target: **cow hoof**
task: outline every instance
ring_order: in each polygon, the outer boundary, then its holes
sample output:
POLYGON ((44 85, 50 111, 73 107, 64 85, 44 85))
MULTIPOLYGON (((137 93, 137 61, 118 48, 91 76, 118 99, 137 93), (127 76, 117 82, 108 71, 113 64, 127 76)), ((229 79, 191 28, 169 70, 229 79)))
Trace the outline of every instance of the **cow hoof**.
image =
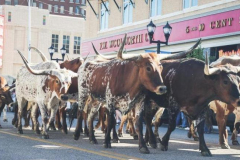
POLYGON ((155 149, 157 148, 157 144, 151 143, 153 144, 149 143, 150 146, 155 149))
POLYGON ((235 141, 232 141, 232 145, 239 145, 239 143, 236 139, 235 141))
POLYGON ((1 124, 0 127, 1 128, 2 128, 1 124))
POLYGON ((3 119, 3 122, 8 122, 8 120, 7 119, 3 119))
POLYGON ((167 151, 168 150, 168 146, 165 146, 161 144, 161 147, 160 147, 162 151, 167 151))
POLYGON ((126 130, 126 134, 130 134, 130 131, 128 130, 126 130))
POLYGON ((133 138, 134 140, 138 140, 138 135, 134 135, 133 138))
POLYGON ((200 153, 202 154, 200 155, 207 157, 211 157, 212 155, 210 151, 204 151, 200 153))
POLYGON ((73 135, 74 140, 78 140, 80 136, 73 135))
POLYGON ((115 143, 120 143, 119 139, 112 139, 112 142, 115 143))
POLYGON ((42 135, 42 139, 49 139, 49 135, 42 135))
POLYGON ((18 130, 17 134, 18 133, 19 134, 23 134, 23 130, 18 130))
POLYGON ((199 141, 199 137, 194 137, 194 141, 199 141))
POLYGON ((64 134, 68 134, 68 131, 64 129, 62 129, 62 131, 64 134))
POLYGON ((111 148, 111 143, 108 144, 104 143, 104 148, 111 148))
POLYGON ((97 140, 95 138, 94 140, 90 140, 90 143, 93 144, 98 144, 97 140))
POLYGON ((15 125, 16 121, 16 119, 13 119, 12 121, 12 125, 15 125))
POLYGON ((189 139, 190 137, 191 139, 192 135, 189 131, 187 135, 189 139))
POLYGON ((221 144, 221 148, 224 149, 231 149, 229 145, 227 144, 221 144))
POLYGON ((123 134, 122 133, 118 133, 118 137, 123 137, 123 134))
POLYGON ((34 132, 37 134, 40 134, 40 130, 38 130, 34 132))
POLYGON ((147 154, 151 153, 150 152, 147 147, 143 147, 139 149, 140 153, 147 154))

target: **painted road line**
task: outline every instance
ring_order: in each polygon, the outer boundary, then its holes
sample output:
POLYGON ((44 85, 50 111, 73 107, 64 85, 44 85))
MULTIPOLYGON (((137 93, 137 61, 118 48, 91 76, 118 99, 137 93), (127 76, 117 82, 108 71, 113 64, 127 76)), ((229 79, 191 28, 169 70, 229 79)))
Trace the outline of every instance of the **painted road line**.
POLYGON ((139 158, 138 158, 125 155, 113 152, 107 151, 100 151, 103 153, 115 155, 121 157, 127 158, 133 160, 144 160, 139 158))
POLYGON ((0 131, 0 133, 6 134, 14 136, 23 138, 28 139, 35 141, 42 142, 50 144, 59 146, 80 151, 89 153, 102 156, 105 157, 111 158, 119 160, 134 159, 139 159, 139 158, 127 156, 128 155, 119 154, 113 153, 115 152, 110 152, 107 154, 101 151, 98 152, 91 150, 81 148, 72 146, 59 143, 49 141, 41 139, 39 139, 35 138, 22 135, 15 134, 3 131, 0 131), (123 158, 124 157, 126 158, 123 158))

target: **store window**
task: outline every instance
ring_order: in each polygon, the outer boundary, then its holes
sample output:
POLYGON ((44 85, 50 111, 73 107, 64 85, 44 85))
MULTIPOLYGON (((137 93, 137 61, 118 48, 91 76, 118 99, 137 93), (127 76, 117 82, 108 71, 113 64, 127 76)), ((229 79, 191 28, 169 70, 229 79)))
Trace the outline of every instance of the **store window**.
POLYGON ((55 50, 55 52, 58 52, 59 36, 60 35, 54 34, 52 34, 52 44, 55 50))
POLYGON ((14 0, 14 5, 18 5, 19 1, 20 0, 14 0))
POLYGON ((101 28, 99 29, 103 30, 108 28, 108 18, 109 16, 107 11, 105 7, 106 6, 108 9, 109 7, 109 3, 107 0, 106 3, 105 1, 103 5, 103 3, 101 3, 101 17, 100 21, 101 25, 100 24, 101 28), (105 6, 104 5, 105 4, 105 6))
POLYGON ((69 14, 73 14, 73 7, 69 7, 69 14))
POLYGON ((183 0, 183 7, 184 9, 189 8, 195 6, 199 5, 198 4, 198 0, 183 0))
POLYGON ((60 9, 60 13, 63 14, 64 14, 64 6, 61 6, 60 9))
POLYGON ((54 5, 54 13, 58 13, 58 5, 54 5))
POLYGON ((73 53, 76 54, 80 54, 80 49, 81 37, 78 37, 74 36, 74 49, 73 53))
POLYGON ((5 5, 11 5, 11 0, 5 0, 5 5))
POLYGON ((159 15, 161 15, 162 9, 162 0, 151 0, 151 17, 159 15))
POLYGON ((123 23, 125 24, 133 22, 132 21, 133 7, 132 2, 129 0, 124 0, 124 5, 123 9, 124 11, 124 15, 123 20, 124 18, 123 23))
POLYGON ((39 3, 39 8, 42 9, 43 7, 43 3, 39 3))
POLYGON ((63 35, 63 46, 65 47, 66 51, 66 53, 69 53, 69 48, 70 40, 70 36, 63 35))
POLYGON ((48 4, 48 8, 49 12, 52 12, 52 5, 50 4, 48 4))

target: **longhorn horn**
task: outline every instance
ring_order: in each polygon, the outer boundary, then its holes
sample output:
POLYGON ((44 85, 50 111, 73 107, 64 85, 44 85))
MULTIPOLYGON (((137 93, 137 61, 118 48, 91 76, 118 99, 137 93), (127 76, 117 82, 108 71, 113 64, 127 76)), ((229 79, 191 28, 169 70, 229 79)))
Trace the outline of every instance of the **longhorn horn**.
POLYGON ((123 55, 123 51, 127 37, 127 34, 125 34, 124 38, 121 45, 119 50, 117 56, 118 59, 122 59, 123 61, 122 53, 123 55))
POLYGON ((31 50, 32 49, 36 51, 41 57, 44 62, 45 62, 49 61, 43 53, 38 49, 34 47, 30 47, 29 49, 31 50))
POLYGON ((90 53, 90 51, 85 58, 82 59, 85 61, 86 61, 90 53))
POLYGON ((190 53, 200 44, 201 40, 201 38, 189 49, 178 53, 179 52, 173 52, 174 54, 165 55, 163 54, 159 54, 158 57, 160 60, 175 59, 187 57, 185 56, 190 53))
POLYGON ((51 75, 45 71, 39 70, 35 70, 31 68, 28 64, 27 60, 26 59, 23 55, 19 50, 17 50, 21 57, 25 65, 29 72, 35 75, 51 75))
POLYGON ((93 43, 92 42, 92 46, 94 50, 96 55, 101 58, 107 60, 111 60, 115 58, 115 55, 114 57, 112 56, 113 57, 109 56, 110 57, 106 56, 105 56, 99 53, 96 49, 93 43))
POLYGON ((208 53, 207 51, 205 54, 205 61, 204 74, 210 76, 208 75, 213 75, 219 73, 220 69, 218 68, 209 68, 208 53))

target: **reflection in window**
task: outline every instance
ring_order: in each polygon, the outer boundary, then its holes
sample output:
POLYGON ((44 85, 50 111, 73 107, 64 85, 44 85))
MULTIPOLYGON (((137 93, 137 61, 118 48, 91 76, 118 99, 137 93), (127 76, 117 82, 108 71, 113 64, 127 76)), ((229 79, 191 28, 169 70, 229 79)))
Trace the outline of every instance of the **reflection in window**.
POLYGON ((151 0, 151 17, 159 15, 161 15, 162 7, 162 0, 151 0))
POLYGON ((58 52, 58 47, 59 39, 59 35, 53 34, 52 35, 52 44, 55 50, 55 52, 58 52))
POLYGON ((70 36, 63 35, 63 46, 65 47, 66 51, 66 53, 69 53, 69 48, 70 40, 70 36))
POLYGON ((123 8, 124 12, 123 23, 126 24, 132 22, 132 18, 133 8, 132 2, 131 4, 130 0, 124 0, 124 7, 123 8))
POLYGON ((109 2, 107 1, 105 2, 103 3, 105 4, 102 3, 101 4, 101 19, 100 24, 101 22, 101 29, 100 27, 101 30, 109 28, 108 27, 108 18, 109 16, 107 11, 104 5, 106 5, 107 9, 109 6, 109 2))
POLYGON ((183 7, 184 9, 189 8, 195 6, 199 5, 198 4, 198 0, 183 0, 183 7))
POLYGON ((74 36, 74 49, 73 53, 76 54, 80 54, 80 49, 81 37, 78 37, 74 36))

